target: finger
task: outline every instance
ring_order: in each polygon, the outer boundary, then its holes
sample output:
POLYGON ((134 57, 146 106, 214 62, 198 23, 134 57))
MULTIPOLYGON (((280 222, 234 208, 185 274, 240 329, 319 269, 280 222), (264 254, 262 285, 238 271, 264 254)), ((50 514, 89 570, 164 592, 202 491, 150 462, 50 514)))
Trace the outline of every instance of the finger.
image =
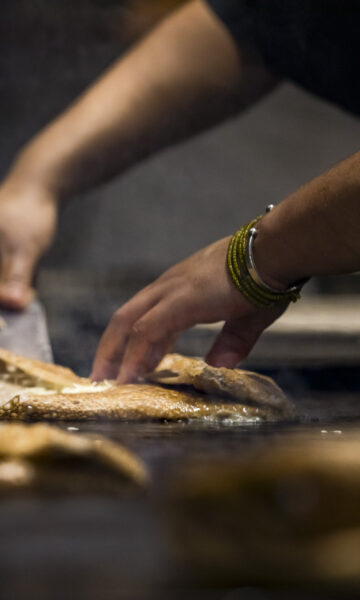
POLYGON ((0 303, 8 308, 16 310, 23 310, 30 302, 34 296, 34 291, 31 286, 32 279, 37 257, 34 252, 23 249, 10 250, 4 249, 1 256, 0 293, 0 303))
POLYGON ((206 357, 206 362, 215 367, 222 367, 233 368, 242 360, 247 357, 259 337, 260 332, 247 332, 243 322, 239 323, 227 322, 224 326, 221 332, 217 337, 212 347, 206 357))
POLYGON ((163 339, 156 342, 151 342, 141 341, 137 342, 132 338, 128 345, 117 379, 118 385, 136 382, 139 378, 143 377, 154 370, 165 355, 173 346, 177 337, 175 335, 168 335, 163 339))
POLYGON ((93 363, 91 378, 94 381, 100 381, 106 379, 115 379, 119 371, 119 367, 126 347, 128 336, 135 322, 158 302, 163 292, 163 286, 148 286, 115 312, 99 343, 93 363))
POLYGON ((168 327, 170 321, 168 315, 171 310, 171 306, 168 302, 164 301, 157 305, 138 321, 136 322, 128 339, 127 345, 117 380, 118 384, 122 384, 136 381, 140 377, 154 370, 160 361, 175 341, 177 333, 173 327, 168 327))
POLYGON ((129 337, 117 381, 120 384, 136 381, 140 377, 154 370, 160 361, 173 345, 176 338, 179 333, 200 321, 201 307, 195 298, 189 297, 185 292, 181 295, 175 294, 162 300, 135 324, 129 337))

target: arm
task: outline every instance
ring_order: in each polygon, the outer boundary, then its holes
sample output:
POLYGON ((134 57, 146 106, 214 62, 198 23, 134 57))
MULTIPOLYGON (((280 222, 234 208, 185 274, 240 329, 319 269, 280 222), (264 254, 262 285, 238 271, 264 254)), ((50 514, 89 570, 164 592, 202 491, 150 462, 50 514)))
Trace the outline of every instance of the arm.
MULTIPOLYGON (((94 363, 93 379, 117 378, 120 383, 131 381, 153 369, 181 331, 195 324, 226 320, 225 324, 207 357, 208 362, 216 366, 233 367, 247 356, 264 329, 283 313, 285 306, 258 309, 246 300, 231 281, 226 268, 226 252, 231 237, 216 242, 165 272, 159 279, 139 293, 115 313, 99 344, 94 363)), ((293 282, 306 277, 323 273, 343 273, 360 269, 360 152, 307 184, 281 203, 256 225, 259 233, 254 243, 254 257, 257 268, 264 281, 273 287, 286 289, 293 282)))
POLYGON ((287 287, 290 283, 305 277, 326 274, 339 274, 360 270, 360 151, 351 157, 301 188, 280 204, 259 223, 259 235, 254 244, 254 258, 266 281, 276 287, 287 287))
POLYGON ((146 156, 172 143, 176 142, 218 122, 251 103, 272 87, 275 81, 262 67, 252 62, 245 52, 241 52, 221 22, 201 0, 194 0, 171 15, 123 58, 118 61, 84 94, 65 112, 43 130, 19 153, 9 174, 0 189, 0 256, 6 256, 0 280, 0 302, 21 309, 31 298, 30 284, 34 265, 51 242, 56 220, 56 208, 58 200, 95 185, 121 172, 146 156), (26 214, 33 215, 28 222, 26 214))
POLYGON ((195 0, 171 15, 123 58, 117 62, 81 97, 63 114, 36 137, 21 153, 14 167, 20 175, 43 182, 58 194, 67 196, 99 183, 120 172, 145 156, 182 139, 222 120, 253 101, 273 84, 273 79, 263 69, 248 62, 248 57, 240 53, 237 46, 223 25, 201 1, 195 0))

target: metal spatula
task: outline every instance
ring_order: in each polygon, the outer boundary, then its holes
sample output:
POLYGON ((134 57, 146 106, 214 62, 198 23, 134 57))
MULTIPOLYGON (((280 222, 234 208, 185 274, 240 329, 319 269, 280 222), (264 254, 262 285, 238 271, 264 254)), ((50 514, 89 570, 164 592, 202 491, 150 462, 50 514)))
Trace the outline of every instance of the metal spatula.
POLYGON ((44 309, 39 300, 35 299, 24 312, 16 312, 0 309, 0 316, 3 321, 0 331, 0 347, 7 349, 27 357, 41 360, 47 362, 53 362, 53 357, 48 332, 44 309))

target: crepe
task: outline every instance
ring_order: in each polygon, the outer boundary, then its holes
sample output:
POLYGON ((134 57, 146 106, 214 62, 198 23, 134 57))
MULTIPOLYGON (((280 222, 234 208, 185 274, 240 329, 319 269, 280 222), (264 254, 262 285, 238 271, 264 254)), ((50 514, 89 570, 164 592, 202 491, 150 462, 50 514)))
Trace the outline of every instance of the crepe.
POLYGON ((68 489, 77 491, 90 488, 95 491, 103 489, 116 489, 127 483, 143 486, 148 482, 147 470, 140 459, 124 447, 114 443, 98 435, 88 435, 66 432, 57 427, 44 424, 25 425, 12 423, 10 424, 0 424, 0 491, 24 488, 41 488, 61 490, 68 489))
POLYGON ((89 379, 77 376, 70 368, 43 362, 36 359, 32 359, 18 355, 8 350, 0 348, 0 377, 1 381, 8 381, 14 384, 18 384, 23 387, 30 386, 32 387, 37 386, 60 391, 66 386, 70 386, 76 384, 81 385, 89 383, 89 379))
POLYGON ((162 510, 166 523, 164 529, 171 532, 174 550, 183 563, 183 567, 197 583, 233 585, 322 584, 333 590, 334 585, 355 585, 360 589, 360 562, 359 558, 360 538, 360 444, 359 431, 348 432, 345 439, 341 434, 322 438, 317 428, 314 433, 285 435, 232 456, 220 456, 191 459, 181 465, 168 482, 170 493, 162 510))
POLYGON ((106 381, 99 384, 91 383, 89 379, 77 377, 71 370, 18 356, 0 349, 0 379, 2 383, 2 392, 0 396, 0 418, 7 419, 85 420, 102 418, 134 420, 143 419, 169 420, 194 419, 213 421, 225 420, 232 423, 285 419, 294 415, 292 406, 278 386, 270 378, 250 372, 210 367, 203 361, 174 354, 167 355, 153 374, 148 377, 149 382, 117 386, 114 382, 106 381))

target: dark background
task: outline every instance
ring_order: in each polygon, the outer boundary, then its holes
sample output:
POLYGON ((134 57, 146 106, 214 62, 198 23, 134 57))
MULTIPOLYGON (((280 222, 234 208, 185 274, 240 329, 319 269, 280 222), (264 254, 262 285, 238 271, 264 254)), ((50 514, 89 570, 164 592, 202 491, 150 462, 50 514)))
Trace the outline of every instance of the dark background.
MULTIPOLYGON (((236 226, 258 213, 270 202, 276 203, 306 181, 358 149, 360 126, 355 118, 285 82, 266 99, 244 114, 211 131, 147 160, 112 182, 74 199, 62 213, 56 242, 43 263, 38 276, 40 293, 47 306, 56 358, 83 370, 88 368, 97 339, 112 311, 131 294, 175 262, 208 243, 233 231, 236 226), (81 362, 69 340, 69 331, 85 337, 81 362)), ((2 0, 0 26, 0 174, 4 175, 12 159, 22 144, 65 107, 117 57, 143 31, 167 11, 171 2, 149 1, 117 2, 113 0, 51 0, 2 0)))

